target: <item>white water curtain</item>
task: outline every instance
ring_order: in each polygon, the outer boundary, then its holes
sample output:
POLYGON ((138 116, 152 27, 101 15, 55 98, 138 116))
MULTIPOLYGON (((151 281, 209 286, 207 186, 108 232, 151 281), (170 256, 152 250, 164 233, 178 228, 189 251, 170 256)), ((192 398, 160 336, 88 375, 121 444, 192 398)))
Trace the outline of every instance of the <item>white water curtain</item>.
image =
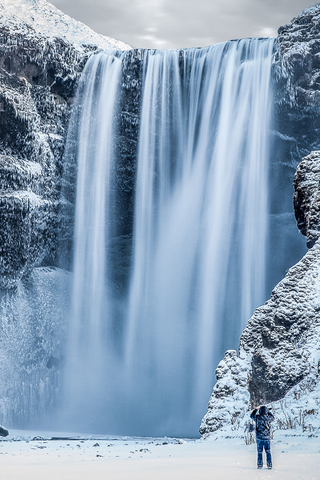
POLYGON ((265 263, 268 226, 268 174, 272 94, 270 84, 273 40, 246 39, 205 48, 176 51, 145 51, 143 68, 144 76, 137 168, 132 257, 128 291, 122 300, 121 335, 117 338, 118 348, 113 349, 109 330, 114 322, 112 304, 114 297, 109 273, 112 261, 107 249, 113 234, 109 227, 114 203, 112 169, 116 156, 114 127, 121 74, 121 56, 98 55, 87 67, 79 101, 84 103, 77 135, 78 149, 78 173, 75 233, 73 306, 68 355, 74 359, 67 363, 68 402, 73 410, 78 398, 78 409, 94 428, 114 433, 195 435, 214 383, 214 370, 225 349, 237 347, 240 333, 254 309, 265 300, 265 263), (90 387, 90 402, 86 401, 84 383, 90 387))

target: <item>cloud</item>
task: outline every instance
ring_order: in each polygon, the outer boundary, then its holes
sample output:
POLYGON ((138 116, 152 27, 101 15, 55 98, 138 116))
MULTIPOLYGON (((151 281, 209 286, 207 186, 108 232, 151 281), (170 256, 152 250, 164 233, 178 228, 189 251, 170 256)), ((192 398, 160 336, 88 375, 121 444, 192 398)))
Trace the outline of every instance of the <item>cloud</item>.
POLYGON ((278 27, 288 22, 305 8, 315 3, 307 0, 89 0, 50 0, 53 4, 69 15, 85 23, 95 30, 106 35, 126 42, 135 47, 150 48, 175 48, 207 45, 230 39, 254 36, 275 36, 278 27))

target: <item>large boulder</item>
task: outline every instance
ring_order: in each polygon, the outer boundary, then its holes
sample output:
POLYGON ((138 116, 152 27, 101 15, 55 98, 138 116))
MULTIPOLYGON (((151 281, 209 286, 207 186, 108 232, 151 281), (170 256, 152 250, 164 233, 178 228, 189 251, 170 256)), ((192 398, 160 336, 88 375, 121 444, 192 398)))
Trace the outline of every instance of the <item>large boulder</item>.
POLYGON ((297 220, 297 224, 302 233, 307 237, 307 243, 308 247, 312 247, 320 235, 320 156, 320 151, 314 151, 304 158, 298 166, 296 172, 294 180, 294 203, 295 215, 297 220))

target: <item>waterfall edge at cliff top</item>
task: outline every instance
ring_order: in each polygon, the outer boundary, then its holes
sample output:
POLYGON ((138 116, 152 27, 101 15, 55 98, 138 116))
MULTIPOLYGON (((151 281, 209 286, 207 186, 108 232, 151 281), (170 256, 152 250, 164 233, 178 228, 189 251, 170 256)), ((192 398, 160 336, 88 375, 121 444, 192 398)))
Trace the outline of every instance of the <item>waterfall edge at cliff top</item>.
POLYGON ((102 53, 89 59, 81 80, 70 123, 65 159, 66 165, 77 164, 77 177, 74 236, 72 309, 66 353, 64 419, 69 428, 108 433, 146 435, 184 435, 195 436, 214 382, 214 370, 225 349, 236 348, 243 327, 255 308, 266 300, 267 254, 269 215, 269 174, 272 103, 271 74, 273 39, 245 39, 216 45, 208 48, 171 51, 144 51, 139 65, 142 85, 134 180, 125 190, 120 180, 124 113, 128 111, 125 66, 130 53, 102 53), (132 199, 133 213, 127 215, 126 198, 132 199))

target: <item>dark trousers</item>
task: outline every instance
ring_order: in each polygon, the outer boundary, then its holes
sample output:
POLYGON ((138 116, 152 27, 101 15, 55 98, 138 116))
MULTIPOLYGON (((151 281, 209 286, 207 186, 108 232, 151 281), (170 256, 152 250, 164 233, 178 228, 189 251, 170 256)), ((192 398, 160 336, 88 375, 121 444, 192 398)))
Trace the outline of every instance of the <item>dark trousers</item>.
POLYGON ((263 449, 265 449, 267 460, 267 465, 268 467, 272 467, 272 461, 270 447, 270 440, 256 438, 257 444, 257 450, 258 452, 257 465, 260 469, 263 465, 263 459, 262 455, 263 453, 263 449))

